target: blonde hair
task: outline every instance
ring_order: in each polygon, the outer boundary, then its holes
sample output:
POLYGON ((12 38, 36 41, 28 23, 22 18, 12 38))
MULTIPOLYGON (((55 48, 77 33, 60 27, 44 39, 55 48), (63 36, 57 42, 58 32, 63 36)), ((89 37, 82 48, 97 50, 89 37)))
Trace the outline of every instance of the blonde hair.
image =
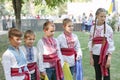
POLYGON ((68 18, 65 18, 63 21, 63 25, 65 25, 69 23, 70 22, 72 22, 72 20, 68 18))
POLYGON ((27 38, 32 35, 35 36, 35 33, 31 30, 27 30, 24 34, 24 39, 27 38))
POLYGON ((48 30, 49 29, 49 25, 52 25, 50 26, 55 27, 54 23, 50 21, 46 21, 43 25, 43 30, 48 30))

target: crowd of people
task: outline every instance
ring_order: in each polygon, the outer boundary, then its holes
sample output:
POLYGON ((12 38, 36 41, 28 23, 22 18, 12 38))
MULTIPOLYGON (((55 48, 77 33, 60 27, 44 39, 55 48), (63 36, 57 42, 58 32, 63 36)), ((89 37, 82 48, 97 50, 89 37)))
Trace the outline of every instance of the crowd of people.
MULTIPOLYGON (((73 32, 73 28, 74 28, 72 19, 66 18, 63 20, 63 24, 62 26, 64 31, 56 38, 53 37, 55 32, 55 27, 54 23, 50 21, 46 21, 43 26, 43 30, 44 34, 42 38, 40 39, 39 40, 36 46, 34 46, 35 37, 36 37, 35 33, 31 30, 27 30, 24 34, 23 41, 23 43, 21 47, 22 37, 23 33, 19 30, 15 28, 13 28, 9 29, 8 34, 9 41, 10 45, 9 45, 7 50, 3 53, 2 59, 2 63, 6 80, 83 80, 84 76, 82 72, 83 72, 82 63, 82 57, 84 53, 82 53, 80 42, 77 35, 73 32), (67 75, 72 76, 72 78, 70 79, 67 78, 66 74, 63 69, 65 64, 66 62, 68 65, 68 70, 67 75)), ((95 71, 95 80, 102 80, 103 77, 104 79, 105 80, 110 80, 110 64, 113 51, 115 50, 113 38, 113 32, 112 28, 108 25, 106 23, 106 12, 104 8, 100 8, 96 11, 95 18, 95 22, 93 26, 91 25, 92 21, 91 22, 92 14, 90 14, 90 21, 88 22, 87 23, 89 27, 88 29, 90 32, 90 38, 88 44, 89 49, 90 53, 90 64, 94 67, 95 71)), ((83 23, 84 27, 85 23, 83 23)), ((84 19, 83 22, 85 21, 84 19)))
MULTIPOLYGON (((21 19, 23 20, 26 19, 30 20, 28 19, 39 19, 37 20, 42 19, 47 19, 54 22, 55 23, 62 23, 62 20, 65 18, 70 18, 73 22, 75 24, 79 23, 80 24, 79 27, 80 25, 80 30, 84 32, 90 32, 91 27, 95 24, 95 18, 94 20, 95 16, 91 13, 88 14, 84 13, 81 15, 77 16, 70 14, 69 15, 65 14, 60 16, 57 16, 53 15, 55 16, 47 15, 46 16, 40 15, 33 16, 31 15, 21 15, 21 19)), ((106 23, 111 26, 114 31, 119 32, 120 30, 120 14, 116 12, 115 12, 111 14, 107 14, 106 17, 106 23)), ((9 28, 14 27, 15 27, 15 17, 10 15, 6 15, 8 16, 2 16, 1 21, 2 19, 2 24, 3 30, 9 30, 9 28)))

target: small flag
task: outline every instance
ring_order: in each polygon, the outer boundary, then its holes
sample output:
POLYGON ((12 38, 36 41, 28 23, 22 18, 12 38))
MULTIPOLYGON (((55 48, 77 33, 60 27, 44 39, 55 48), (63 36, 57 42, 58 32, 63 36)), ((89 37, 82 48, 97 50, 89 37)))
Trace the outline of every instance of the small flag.
POLYGON ((109 14, 114 12, 115 10, 116 12, 115 1, 116 0, 112 0, 110 4, 110 6, 108 10, 108 12, 109 14))

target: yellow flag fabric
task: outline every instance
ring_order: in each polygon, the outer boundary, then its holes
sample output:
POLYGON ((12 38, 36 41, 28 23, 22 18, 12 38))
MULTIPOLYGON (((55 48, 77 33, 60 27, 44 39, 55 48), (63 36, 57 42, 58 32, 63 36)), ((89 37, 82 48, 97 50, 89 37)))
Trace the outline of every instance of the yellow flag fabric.
POLYGON ((73 79, 69 66, 70 65, 66 62, 64 62, 63 69, 64 76, 64 80, 73 80, 73 79))
POLYGON ((41 79, 45 80, 49 80, 47 75, 43 76, 41 74, 41 77, 40 75, 41 79))
POLYGON ((109 8, 108 11, 109 14, 112 13, 113 3, 111 3, 109 8))
POLYGON ((115 0, 111 0, 111 3, 109 7, 108 12, 109 14, 113 13, 116 9, 115 4, 115 0))

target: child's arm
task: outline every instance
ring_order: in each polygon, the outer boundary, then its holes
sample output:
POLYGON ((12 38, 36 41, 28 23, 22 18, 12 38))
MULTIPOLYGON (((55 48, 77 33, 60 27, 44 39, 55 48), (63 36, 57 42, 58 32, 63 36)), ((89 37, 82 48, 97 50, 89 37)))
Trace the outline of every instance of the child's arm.
POLYGON ((62 67, 63 67, 64 63, 64 61, 62 55, 59 44, 59 43, 56 39, 57 45, 57 49, 58 57, 60 58, 62 67))
POLYGON ((109 45, 108 50, 108 56, 106 66, 106 68, 109 68, 110 67, 112 54, 115 49, 113 38, 113 31, 111 27, 106 27, 108 28, 107 33, 106 37, 107 35, 107 40, 109 45))
POLYGON ((92 25, 90 32, 89 40, 88 45, 89 50, 90 54, 90 65, 93 66, 94 65, 93 54, 92 49, 92 45, 93 33, 94 27, 92 25))
POLYGON ((111 59, 112 55, 110 54, 108 54, 107 62, 105 67, 108 68, 109 68, 111 63, 111 59))
POLYGON ((92 50, 92 44, 93 34, 94 26, 92 26, 90 32, 88 44, 89 51, 91 52, 92 50))
POLYGON ((106 37, 107 35, 107 40, 109 45, 108 49, 108 53, 111 54, 112 54, 112 53, 115 49, 113 38, 113 31, 111 27, 108 27, 107 33, 106 37))
POLYGON ((43 50, 43 44, 41 40, 37 43, 38 54, 39 58, 38 56, 38 63, 39 61, 38 65, 39 63, 39 68, 40 72, 45 72, 47 70, 44 68, 43 61, 43 52, 44 48, 43 50))
POLYGON ((93 54, 91 50, 90 52, 90 65, 93 66, 94 66, 93 54))
POLYGON ((12 80, 11 73, 11 64, 10 55, 9 55, 5 53, 4 53, 2 57, 2 63, 4 71, 5 77, 6 80, 12 80))
POLYGON ((75 41, 75 49, 77 53, 77 58, 75 59, 79 60, 82 56, 82 52, 80 42, 76 34, 75 41))
POLYGON ((38 65, 39 63, 39 53, 37 47, 33 46, 35 47, 33 47, 35 51, 34 50, 35 54, 34 52, 35 56, 35 60, 38 65))

